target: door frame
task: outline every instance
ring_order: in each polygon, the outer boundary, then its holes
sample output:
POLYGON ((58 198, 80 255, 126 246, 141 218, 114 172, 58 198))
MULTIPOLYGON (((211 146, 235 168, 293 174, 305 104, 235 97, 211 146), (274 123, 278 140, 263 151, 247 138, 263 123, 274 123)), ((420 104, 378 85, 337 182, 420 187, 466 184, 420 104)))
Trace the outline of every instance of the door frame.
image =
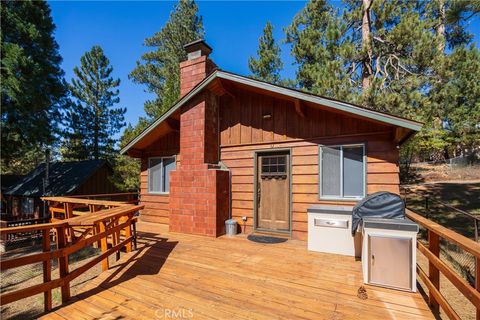
POLYGON ((267 149, 260 149, 254 150, 254 197, 253 231, 263 231, 282 234, 288 234, 291 239, 292 233, 292 169, 292 148, 269 148, 267 149), (277 153, 283 153, 281 152, 288 154, 289 158, 289 190, 288 194, 289 198, 289 206, 288 210, 289 216, 289 230, 285 231, 279 230, 275 230, 260 228, 258 228, 258 205, 257 201, 258 183, 258 155, 265 155, 277 153))

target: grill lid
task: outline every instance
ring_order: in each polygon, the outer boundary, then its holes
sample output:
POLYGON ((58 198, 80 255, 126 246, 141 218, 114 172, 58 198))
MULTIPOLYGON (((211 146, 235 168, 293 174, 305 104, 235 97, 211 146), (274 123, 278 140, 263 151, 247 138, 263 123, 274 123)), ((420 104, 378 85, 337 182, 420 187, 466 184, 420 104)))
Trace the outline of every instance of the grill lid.
POLYGON ((390 219, 405 219, 405 206, 403 201, 398 194, 382 191, 371 194, 356 204, 352 211, 352 235, 354 235, 358 227, 362 221, 363 217, 374 217, 390 219))

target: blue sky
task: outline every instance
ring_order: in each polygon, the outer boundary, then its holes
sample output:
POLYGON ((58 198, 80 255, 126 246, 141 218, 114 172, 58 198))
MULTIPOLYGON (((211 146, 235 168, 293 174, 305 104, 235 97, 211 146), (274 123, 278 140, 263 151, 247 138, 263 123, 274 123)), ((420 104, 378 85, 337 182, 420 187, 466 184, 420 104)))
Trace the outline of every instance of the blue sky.
MULTIPOLYGON (((69 82, 72 77, 74 67, 78 65, 82 55, 94 45, 101 45, 114 68, 114 76, 121 79, 120 94, 120 105, 127 108, 126 121, 136 124, 139 116, 144 115, 143 104, 151 96, 144 92, 144 87, 129 80, 128 75, 135 66, 137 61, 143 53, 150 50, 143 46, 143 40, 162 28, 175 2, 139 1, 132 2, 122 1, 105 1, 101 2, 87 1, 80 2, 72 1, 50 1, 53 19, 57 27, 55 37, 59 45, 63 61, 62 66, 69 82)), ((274 26, 274 36, 278 41, 284 38, 283 28, 291 22, 295 14, 303 8, 305 1, 259 2, 250 1, 242 2, 226 1, 222 2, 206 1, 197 2, 202 16, 206 33, 206 40, 214 50, 211 57, 220 68, 244 75, 248 74, 248 58, 256 53, 259 38, 266 22, 270 21, 274 26)), ((293 78, 295 73, 289 53, 289 48, 282 44, 282 59, 285 65, 283 76, 293 78)), ((470 31, 475 34, 477 44, 480 36, 480 23, 478 18, 470 25, 470 31)))

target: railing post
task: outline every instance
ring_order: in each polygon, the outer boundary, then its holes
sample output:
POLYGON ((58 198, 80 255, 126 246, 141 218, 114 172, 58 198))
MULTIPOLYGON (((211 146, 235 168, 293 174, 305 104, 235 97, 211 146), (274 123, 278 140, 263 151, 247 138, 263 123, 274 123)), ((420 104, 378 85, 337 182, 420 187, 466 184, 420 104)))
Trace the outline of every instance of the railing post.
MULTIPOLYGON (((104 221, 100 221, 99 224, 99 232, 101 233, 105 233, 105 235, 103 237, 102 236, 100 241, 101 245, 101 249, 102 253, 106 252, 108 249, 107 237, 106 232, 106 225, 104 221)), ((102 260, 102 271, 107 271, 109 268, 109 264, 108 257, 106 257, 106 258, 102 260)))
MULTIPOLYGON (((50 242, 50 229, 45 229, 42 233, 42 246, 43 252, 49 252, 51 248, 50 247, 51 243, 50 242)), ((49 258, 43 262, 43 279, 44 283, 51 281, 51 259, 49 258)), ((50 289, 44 292, 44 312, 48 312, 52 310, 52 293, 50 289)))
POLYGON ((132 221, 133 237, 133 250, 137 251, 137 238, 136 225, 136 221, 135 217, 132 217, 132 221))
MULTIPOLYGON (((476 290, 480 292, 480 258, 476 257, 475 260, 475 286, 476 290)), ((479 320, 480 320, 480 310, 478 307, 476 310, 476 319, 479 320)))
MULTIPOLYGON (((440 253, 440 240, 439 235, 432 231, 428 229, 428 235, 429 249, 435 256, 439 257, 440 253)), ((429 261, 429 278, 435 288, 438 290, 440 289, 440 272, 433 263, 429 261)), ((435 299, 432 293, 429 293, 429 303, 434 314, 439 314, 439 304, 435 299)))
POLYGON ((425 198, 425 208, 426 218, 429 219, 429 195, 426 195, 425 198))
POLYGON ((478 242, 478 236, 479 238, 478 229, 478 220, 475 216, 474 221, 474 226, 475 230, 474 231, 475 241, 478 242))
MULTIPOLYGON (((128 216, 127 217, 127 221, 128 223, 126 227, 125 228, 125 237, 126 239, 132 236, 132 232, 131 228, 132 224, 132 216, 130 215, 128 216)), ((132 251, 132 241, 131 241, 126 244, 125 250, 127 253, 132 251)))
MULTIPOLYGON (((69 267, 68 254, 64 254, 63 251, 58 259, 60 278, 64 278, 68 275, 69 271, 69 267)), ((64 249, 67 245, 67 236, 66 234, 67 228, 62 226, 56 228, 57 234, 57 246, 59 250, 64 249)), ((62 303, 67 302, 70 298, 70 282, 65 282, 61 289, 62 299, 62 303)))

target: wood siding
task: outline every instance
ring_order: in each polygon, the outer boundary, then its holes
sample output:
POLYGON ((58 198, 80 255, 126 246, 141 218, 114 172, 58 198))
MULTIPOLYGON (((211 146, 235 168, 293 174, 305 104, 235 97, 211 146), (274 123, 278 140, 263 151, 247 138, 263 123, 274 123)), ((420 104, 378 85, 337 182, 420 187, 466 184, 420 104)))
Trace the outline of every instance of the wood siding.
POLYGON ((114 193, 118 192, 118 190, 110 179, 113 172, 107 165, 104 165, 100 168, 79 187, 75 190, 74 195, 103 194, 114 193))
POLYGON ((237 95, 238 99, 222 98, 221 119, 221 160, 231 170, 232 180, 232 215, 238 222, 244 232, 252 232, 254 220, 254 151, 271 150, 278 148, 291 148, 292 176, 291 200, 292 204, 292 237, 298 239, 307 239, 307 208, 315 204, 349 204, 354 205, 356 201, 333 201, 319 200, 319 145, 356 144, 365 143, 367 159, 367 194, 379 191, 399 192, 398 150, 393 142, 393 128, 379 124, 319 109, 302 106, 303 116, 296 111, 293 103, 255 94, 237 95), (241 216, 247 216, 246 231, 241 216), (267 119, 263 116, 268 114, 272 116, 267 119))
POLYGON ((169 225, 169 216, 170 212, 169 203, 169 194, 149 194, 148 189, 148 157, 165 156, 177 156, 177 166, 178 168, 179 162, 179 137, 178 132, 172 132, 160 138, 154 142, 147 148, 144 150, 141 162, 140 189, 140 204, 145 206, 141 213, 141 220, 161 224, 169 225))

